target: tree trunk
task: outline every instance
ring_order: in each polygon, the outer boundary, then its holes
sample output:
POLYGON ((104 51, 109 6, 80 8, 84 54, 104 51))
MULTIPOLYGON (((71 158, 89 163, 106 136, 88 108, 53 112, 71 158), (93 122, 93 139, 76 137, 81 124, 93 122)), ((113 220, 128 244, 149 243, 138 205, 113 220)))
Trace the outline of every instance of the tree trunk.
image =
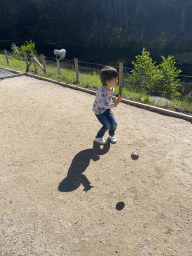
POLYGON ((127 28, 128 26, 128 15, 127 4, 127 0, 125 0, 125 22, 127 28))
POLYGON ((181 33, 185 31, 185 11, 186 10, 182 9, 181 20, 181 24, 180 31, 181 33))

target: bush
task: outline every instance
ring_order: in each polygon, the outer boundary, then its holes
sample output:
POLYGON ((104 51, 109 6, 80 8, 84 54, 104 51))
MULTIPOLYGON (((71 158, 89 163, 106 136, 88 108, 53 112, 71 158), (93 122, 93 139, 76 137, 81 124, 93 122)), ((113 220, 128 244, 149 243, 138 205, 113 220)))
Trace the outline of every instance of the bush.
POLYGON ((21 48, 22 53, 26 52, 28 59, 31 59, 32 58, 31 55, 33 52, 36 56, 37 54, 37 52, 35 48, 35 42, 31 42, 33 41, 31 39, 30 42, 27 42, 26 40, 26 44, 22 45, 21 48))
POLYGON ((162 62, 158 67, 163 76, 163 79, 161 83, 160 88, 161 93, 164 97, 172 99, 180 95, 181 94, 177 91, 178 87, 180 87, 179 79, 177 79, 178 75, 182 72, 181 70, 176 68, 175 65, 176 61, 175 63, 174 57, 168 56, 167 60, 163 55, 162 57, 163 61, 162 62))
POLYGON ((150 105, 154 103, 151 101, 149 96, 147 96, 142 100, 140 96, 138 99, 138 100, 141 104, 142 103, 150 105))
POLYGON ((20 52, 21 51, 19 47, 17 46, 15 46, 17 45, 13 43, 12 45, 11 43, 12 55, 14 58, 19 58, 20 52))
POLYGON ((150 53, 143 48, 142 55, 136 56, 136 63, 134 60, 132 63, 135 69, 131 71, 132 75, 129 78, 125 79, 125 84, 127 84, 132 91, 141 92, 149 94, 149 95, 166 97, 170 99, 180 94, 176 91, 179 85, 179 80, 177 79, 178 75, 181 71, 176 69, 174 58, 168 55, 168 58, 162 57, 163 60, 161 64, 157 66, 155 64, 150 56, 150 53))
POLYGON ((12 53, 14 57, 15 58, 24 60, 24 52, 26 52, 28 60, 31 60, 32 58, 31 54, 34 53, 36 56, 37 54, 37 52, 35 48, 35 42, 31 42, 33 41, 31 39, 29 43, 27 40, 25 45, 24 43, 21 47, 16 46, 16 44, 13 44, 11 45, 12 53))
POLYGON ((158 89, 159 81, 163 76, 161 75, 159 70, 157 66, 155 66, 155 63, 150 56, 150 53, 148 52, 143 48, 142 55, 140 55, 136 56, 136 62, 134 61, 131 63, 133 64, 135 69, 131 71, 132 75, 130 78, 126 79, 125 83, 129 83, 131 89, 138 92, 145 92, 151 95, 157 94, 158 89))

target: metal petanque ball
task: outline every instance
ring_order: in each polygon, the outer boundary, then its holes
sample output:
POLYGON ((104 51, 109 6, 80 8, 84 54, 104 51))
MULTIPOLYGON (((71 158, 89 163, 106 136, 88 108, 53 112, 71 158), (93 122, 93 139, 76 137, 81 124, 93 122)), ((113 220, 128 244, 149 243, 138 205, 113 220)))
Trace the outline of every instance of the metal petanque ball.
POLYGON ((139 154, 135 152, 134 151, 131 155, 131 157, 133 160, 137 160, 139 158, 139 154))

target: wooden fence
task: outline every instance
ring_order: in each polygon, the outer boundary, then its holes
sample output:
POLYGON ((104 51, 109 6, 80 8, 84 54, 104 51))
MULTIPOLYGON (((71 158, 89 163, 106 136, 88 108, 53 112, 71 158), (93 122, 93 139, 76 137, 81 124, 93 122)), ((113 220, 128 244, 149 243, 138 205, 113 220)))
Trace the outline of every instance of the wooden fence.
MULTIPOLYGON (((34 53, 30 55, 32 55, 32 59, 29 63, 28 61, 26 52, 25 54, 24 52, 24 56, 26 64, 26 72, 30 71, 29 70, 30 65, 33 63, 35 71, 36 74, 37 72, 37 65, 42 69, 45 74, 46 74, 45 56, 42 54, 41 53, 42 64, 38 61, 34 54, 34 53)), ((124 84, 124 80, 123 76, 124 76, 123 72, 124 66, 123 68, 123 63, 119 63, 119 93, 122 94, 122 89, 124 84)), ((76 83, 79 83, 79 62, 77 58, 75 58, 74 61, 75 70, 76 74, 76 83)), ((60 76, 60 62, 58 58, 57 60, 57 65, 58 73, 60 76)), ((8 65, 9 63, 8 55, 6 50, 4 50, 5 55, 7 63, 8 65)))

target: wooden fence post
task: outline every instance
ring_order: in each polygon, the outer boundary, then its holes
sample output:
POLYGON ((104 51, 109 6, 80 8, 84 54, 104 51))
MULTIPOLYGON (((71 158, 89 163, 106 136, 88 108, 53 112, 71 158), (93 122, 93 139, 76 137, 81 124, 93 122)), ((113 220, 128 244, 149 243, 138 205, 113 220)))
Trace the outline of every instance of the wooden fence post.
POLYGON ((60 63, 59 59, 57 59, 57 63, 58 73, 60 76, 60 63))
POLYGON ((28 61, 26 52, 24 52, 24 56, 26 63, 26 72, 28 72, 28 61))
POLYGON ((45 57, 42 53, 41 55, 42 61, 43 62, 44 72, 46 75, 46 70, 45 61, 45 57))
POLYGON ((36 57, 34 57, 35 62, 37 63, 40 68, 44 71, 44 68, 43 67, 36 57))
POLYGON ((119 94, 122 95, 122 90, 124 82, 123 75, 123 63, 119 63, 119 94))
POLYGON ((37 73, 37 69, 36 64, 34 57, 35 57, 34 53, 32 53, 32 57, 34 65, 35 71, 35 73, 37 73))
POLYGON ((78 60, 76 57, 74 60, 75 61, 75 65, 76 77, 76 83, 79 83, 79 73, 78 60))
POLYGON ((4 48, 5 57, 6 55, 7 64, 9 64, 8 55, 7 56, 7 52, 4 48))

